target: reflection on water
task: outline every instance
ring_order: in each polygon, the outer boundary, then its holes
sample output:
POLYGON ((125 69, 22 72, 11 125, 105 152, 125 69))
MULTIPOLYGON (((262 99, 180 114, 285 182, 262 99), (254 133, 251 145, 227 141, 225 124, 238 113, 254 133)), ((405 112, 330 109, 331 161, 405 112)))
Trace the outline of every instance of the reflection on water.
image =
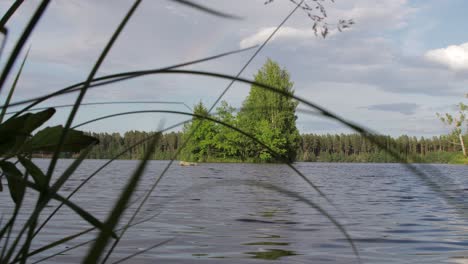
POLYGON ((252 255, 252 258, 268 260, 276 260, 282 257, 288 256, 292 256, 297 255, 295 252, 286 250, 276 249, 268 249, 264 251, 252 252, 246 252, 246 254, 248 254, 252 255))
MULTIPOLYGON (((468 238, 467 217, 463 215, 468 193, 468 166, 435 165, 445 175, 433 175, 429 180, 438 184, 451 195, 451 205, 434 193, 434 187, 414 176, 400 164, 355 164, 297 163, 297 168, 324 191, 336 207, 331 206, 287 167, 282 165, 250 164, 201 164, 195 167, 172 167, 159 186, 150 197, 137 220, 149 219, 129 229, 111 258, 111 263, 139 251, 143 253, 131 259, 126 263, 269 263, 273 260, 290 263, 358 263, 349 244, 344 237, 328 219, 296 198, 265 189, 261 183, 270 183, 294 192, 311 200, 324 208, 344 226, 354 240, 364 263, 468 263, 468 238), (172 238, 170 242, 160 247, 148 250, 151 246, 172 238), (452 202, 462 205, 455 209, 452 202), (256 184, 245 180, 254 180, 256 184)), ((73 201, 104 220, 138 161, 117 161, 99 174, 83 189, 74 196, 73 201)), ((88 228, 88 224, 77 217, 69 209, 63 209, 51 221, 32 244, 32 250, 88 228)), ((67 194, 105 161, 88 160, 62 189, 62 196, 67 194)), ((153 161, 149 164, 137 194, 138 198, 151 186, 167 162, 153 161)), ((78 263, 87 250, 88 244, 47 259, 47 263, 78 263)), ((38 260, 92 239, 96 233, 91 233, 33 257, 32 260, 38 260)), ((0 214, 7 217, 12 210, 9 194, 5 191, 0 193, 0 214)), ((33 206, 32 197, 28 197, 25 202, 26 206, 20 214, 19 221, 24 221, 33 206)), ((72 161, 62 160, 57 171, 63 171, 72 161)), ((129 210, 121 225, 125 224, 136 207, 136 202, 129 210)), ((56 202, 45 209, 44 216, 55 208, 56 202)), ((44 169, 49 160, 37 160, 44 169)), ((434 167, 420 167, 435 174, 434 167)))
POLYGON ((287 246, 290 244, 286 242, 274 242, 268 241, 264 241, 262 242, 256 242, 246 243, 242 245, 260 245, 277 246, 287 246))

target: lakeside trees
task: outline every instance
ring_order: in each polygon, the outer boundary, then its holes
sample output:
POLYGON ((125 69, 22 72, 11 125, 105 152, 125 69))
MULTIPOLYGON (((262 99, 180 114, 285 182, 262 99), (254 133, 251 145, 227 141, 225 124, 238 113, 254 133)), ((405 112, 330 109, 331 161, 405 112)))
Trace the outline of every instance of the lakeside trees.
MULTIPOLYGON (((295 112, 298 103, 290 97, 262 89, 253 85, 248 96, 245 100, 239 113, 235 115, 235 109, 224 102, 216 109, 216 113, 212 116, 225 123, 232 125, 253 136, 280 155, 282 160, 294 161, 296 157, 300 136, 295 124, 296 119, 295 112)), ((184 127, 184 141, 191 137, 182 153, 181 158, 190 161, 213 161, 224 160, 235 161, 271 162, 280 161, 266 147, 239 133, 222 125, 201 119, 195 116, 192 122, 184 127)), ((290 79, 289 73, 269 58, 254 77, 255 82, 279 88, 288 95, 293 95, 293 84, 290 79)), ((206 116, 210 113, 201 102, 195 106, 194 113, 197 115, 206 116)))
MULTIPOLYGON (((324 135, 310 134, 300 135, 296 127, 296 117, 295 113, 298 103, 290 97, 269 91, 253 85, 240 110, 236 114, 236 109, 223 100, 212 115, 201 101, 194 108, 194 116, 191 123, 185 125, 182 132, 166 134, 162 136, 156 151, 151 159, 170 159, 176 154, 182 144, 186 144, 177 158, 182 160, 200 162, 271 162, 286 161, 355 162, 398 162, 402 160, 409 162, 435 162, 440 163, 463 162, 462 156, 457 153, 464 150, 464 144, 452 144, 454 140, 466 141, 463 130, 466 119, 467 105, 459 104, 459 115, 454 117, 448 114, 440 116, 442 121, 455 127, 451 135, 428 138, 417 138, 404 135, 397 138, 386 136, 376 136, 378 141, 388 148, 396 150, 401 159, 396 158, 358 134, 347 134, 324 135), (224 125, 200 118, 204 116, 219 120, 242 130, 264 143, 268 148, 224 125), (268 147, 280 155, 281 159, 271 154, 268 147)), ((94 149, 90 155, 91 158, 110 158, 139 141, 153 134, 145 132, 129 131, 122 136, 118 134, 91 134, 100 140, 101 144, 94 149)), ((294 95, 293 85, 288 72, 269 58, 261 69, 254 76, 256 82, 279 88, 287 95, 294 95)), ((140 159, 148 145, 143 144, 120 157, 124 159, 140 159)))
MULTIPOLYGON (((294 161, 296 157, 300 137, 295 123, 297 118, 295 112, 298 103, 290 97, 262 89, 253 85, 248 96, 244 102, 238 116, 239 127, 250 134, 255 136, 261 141, 267 144, 269 147, 289 161, 294 161)), ((290 79, 289 73, 275 62, 269 58, 255 76, 255 82, 279 88, 288 95, 294 95, 293 83, 290 79)), ((249 150, 249 158, 256 157, 265 162, 270 162, 276 160, 269 151, 262 146, 248 139, 247 147, 249 150)))
MULTIPOLYGON (((296 161, 325 162, 397 162, 384 151, 380 149, 358 134, 302 134, 299 139, 296 161)), ((403 135, 396 138, 388 136, 379 136, 381 140, 398 149, 401 156, 409 162, 415 162, 410 158, 413 156, 419 158, 421 162, 447 163, 452 162, 458 162, 454 159, 461 157, 461 147, 450 143, 448 135, 436 136, 428 138, 403 135)), ((94 159, 108 159, 113 157, 129 146, 153 134, 152 132, 130 131, 122 135, 118 133, 91 133, 96 138, 101 142, 94 147, 89 156, 94 159)), ((171 158, 178 150, 182 143, 184 136, 183 132, 171 132, 161 136, 157 147, 151 158, 158 160, 166 160, 171 158)), ((223 151, 216 155, 219 161, 237 161, 232 158, 241 147, 234 144, 232 140, 224 140, 222 144, 215 147, 223 151)), ((120 159, 140 159, 146 145, 141 145, 123 155, 120 159)), ((226 133, 215 134, 217 137, 230 139, 238 133, 227 128, 226 133)), ((468 141, 468 135, 463 140, 468 141)))
MULTIPOLYGON (((468 105, 461 102, 457 106, 457 113, 454 115, 447 113, 443 114, 437 113, 437 115, 441 121, 452 129, 448 140, 453 144, 460 146, 464 157, 466 158, 468 157, 464 139, 463 136, 468 132, 467 130, 468 126, 467 122, 468 122, 467 116, 468 110, 468 105)), ((468 99, 468 94, 466 96, 468 99)))

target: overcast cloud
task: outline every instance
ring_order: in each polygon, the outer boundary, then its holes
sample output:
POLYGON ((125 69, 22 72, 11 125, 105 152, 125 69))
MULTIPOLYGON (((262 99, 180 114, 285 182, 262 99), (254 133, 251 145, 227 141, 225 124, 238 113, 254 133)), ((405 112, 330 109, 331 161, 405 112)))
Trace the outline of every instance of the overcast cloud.
MULTIPOLYGON (((335 4, 327 2, 326 7, 330 24, 340 19, 353 19, 356 23, 351 29, 341 33, 334 29, 326 39, 316 37, 311 29, 312 21, 301 10, 293 16, 245 71, 243 77, 250 78, 268 57, 274 60, 290 71, 296 94, 308 99, 349 119, 385 134, 435 135, 445 131, 438 121, 433 110, 452 111, 450 106, 462 101, 468 86, 468 38, 460 21, 468 20, 463 14, 447 16, 447 12, 454 12, 468 4, 460 0, 446 0, 442 8, 439 1, 379 0, 337 0, 335 4), (452 35, 448 35, 444 28, 450 28, 452 35)), ((143 2, 107 57, 98 75, 127 71, 161 67, 262 43, 294 6, 289 0, 277 0, 265 6, 263 0, 222 1, 206 0, 203 4, 241 16, 243 20, 231 20, 218 18, 168 0, 143 2)), ((58 0, 52 2, 29 42, 31 54, 13 100, 28 98, 57 90, 85 78, 103 47, 131 4, 127 1, 58 0)), ((229 81, 202 77, 179 75, 159 75, 145 77, 90 91, 84 101, 133 100, 182 101, 189 105, 202 101, 208 105, 213 102, 229 81)), ((167 124, 184 119, 176 116, 143 115, 138 118, 120 118, 91 125, 85 128, 95 131, 121 132, 134 129, 150 130, 155 128, 160 119, 165 119, 167 124)), ((235 75, 251 55, 252 51, 189 67, 198 70, 212 71, 235 75)), ((11 33, 4 54, 0 60, 2 65, 25 24, 38 4, 34 1, 25 1, 19 12, 13 16, 8 26, 11 33)), ((170 105, 140 105, 124 107, 84 107, 80 110, 77 122, 117 111, 170 108, 184 111, 184 106, 170 105)), ((340 130, 337 125, 299 113, 298 125, 302 132, 332 133, 340 130)), ((236 84, 223 98, 235 107, 239 107, 250 89, 247 85, 236 84)), ((53 100, 48 104, 73 102, 73 95, 53 100)), ((61 122, 68 112, 61 110, 54 122, 61 122)), ((5 10, 13 1, 0 1, 0 10, 5 10)))

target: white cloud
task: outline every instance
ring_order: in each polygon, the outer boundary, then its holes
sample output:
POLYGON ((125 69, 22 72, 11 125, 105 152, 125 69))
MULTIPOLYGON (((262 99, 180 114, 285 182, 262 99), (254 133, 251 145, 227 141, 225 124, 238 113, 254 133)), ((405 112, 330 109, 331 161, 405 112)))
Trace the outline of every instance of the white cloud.
POLYGON ((389 0, 377 1, 362 0, 354 2, 353 8, 345 9, 336 13, 345 18, 352 18, 356 23, 355 27, 366 29, 377 29, 381 30, 386 29, 400 29, 406 27, 408 24, 408 19, 411 14, 415 13, 418 9, 413 7, 410 7, 407 0, 389 0))
POLYGON ((464 70, 468 70, 468 42, 460 45, 451 45, 445 48, 430 50, 425 53, 424 57, 428 60, 446 66, 451 69, 457 71, 464 70))
MULTIPOLYGON (((316 38, 314 31, 309 28, 303 29, 291 27, 283 27, 273 36, 272 40, 286 39, 289 40, 300 40, 307 39, 316 38)), ((254 45, 261 44, 272 34, 276 27, 267 27, 261 29, 254 34, 241 40, 240 45, 241 48, 246 48, 254 45)), ((336 34, 336 31, 331 30, 328 36, 336 34)))

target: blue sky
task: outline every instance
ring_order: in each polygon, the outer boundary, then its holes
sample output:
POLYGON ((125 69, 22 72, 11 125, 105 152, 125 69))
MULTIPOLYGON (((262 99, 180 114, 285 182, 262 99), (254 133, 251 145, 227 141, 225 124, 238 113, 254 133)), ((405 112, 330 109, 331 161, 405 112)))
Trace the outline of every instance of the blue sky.
MULTIPOLYGON (((332 30, 330 36, 325 39, 315 37, 311 29, 312 23, 303 12, 297 11, 241 76, 250 79, 267 58, 275 60, 290 72, 296 94, 322 106, 341 116, 384 134, 430 136, 444 133, 448 130, 436 118, 435 112, 452 112, 468 89, 468 36, 464 27, 468 21, 464 11, 468 9, 468 2, 463 0, 336 0, 334 4, 327 1, 328 21, 334 24, 339 18, 352 19, 357 23, 343 34, 332 30)), ((229 20, 211 16, 167 0, 143 1, 106 59, 98 75, 134 70, 156 68, 212 55, 262 42, 268 34, 295 6, 288 0, 277 0, 266 6, 263 0, 240 0, 236 1, 206 0, 199 3, 241 16, 243 20, 229 20)), ((13 101, 39 96, 85 79, 97 57, 132 1, 109 1, 61 0, 52 2, 29 41, 31 52, 13 101)), ((102 87, 88 92, 84 102, 130 100, 179 101, 193 106, 199 100, 210 106, 227 84, 227 80, 180 75, 156 75, 102 87)), ((176 115, 145 114, 111 119, 86 126, 83 130, 102 132, 124 132, 130 130, 155 130, 163 119, 166 126, 186 119, 176 115)), ((75 124, 107 114, 137 110, 164 109, 187 111, 183 105, 146 105, 85 106, 80 109, 75 124)), ((5 51, 0 60, 1 66, 39 1, 27 1, 7 24, 10 33, 5 51)), ((252 51, 189 67, 194 69, 235 75, 252 54, 252 51)), ((298 114, 297 126, 303 133, 345 133, 350 131, 341 125, 327 119, 298 114)), ((235 107, 240 107, 249 90, 249 85, 235 84, 223 99, 235 107)), ((72 103, 76 95, 68 95, 46 102, 40 106, 72 103)), ((60 109, 49 125, 63 123, 70 109, 60 109)), ((13 1, 0 1, 0 12, 4 12, 13 1)), ((6 88, 0 95, 0 100, 5 100, 6 88)))

